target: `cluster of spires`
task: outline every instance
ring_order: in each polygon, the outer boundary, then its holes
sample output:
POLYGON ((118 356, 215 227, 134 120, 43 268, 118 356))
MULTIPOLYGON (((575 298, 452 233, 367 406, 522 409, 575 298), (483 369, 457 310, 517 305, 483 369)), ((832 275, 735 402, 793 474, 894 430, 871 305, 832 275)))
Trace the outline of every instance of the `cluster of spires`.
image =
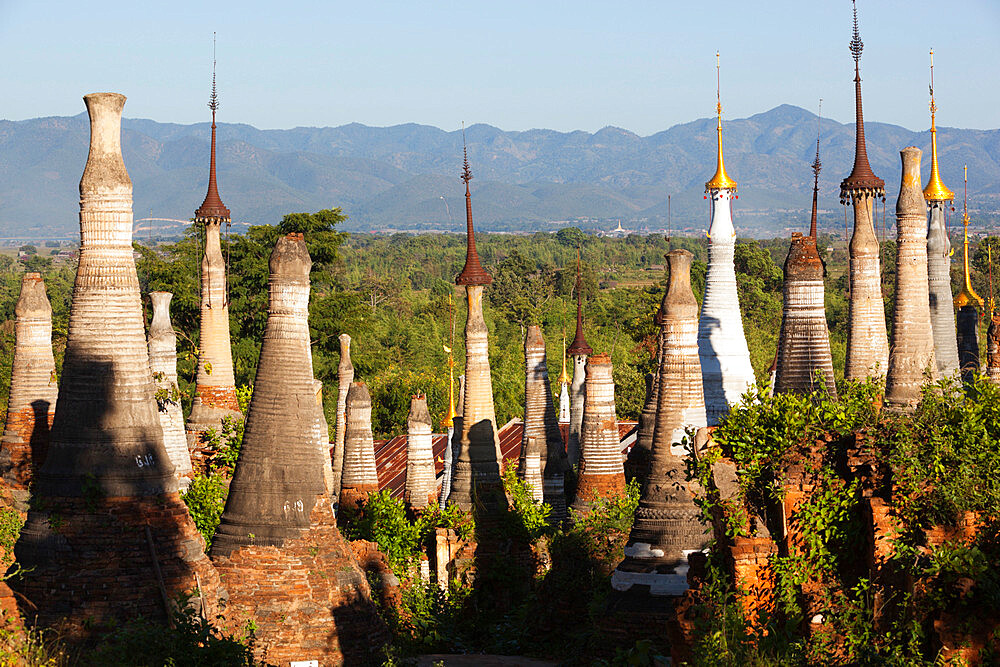
MULTIPOLYGON (((342 334, 337 417, 331 467, 329 433, 312 369, 307 320, 310 259, 301 233, 280 238, 270 259, 271 299, 255 388, 246 417, 246 436, 210 559, 177 493, 187 482, 203 431, 238 413, 229 346, 227 283, 219 230, 231 218, 216 185, 216 113, 219 107, 213 70, 211 151, 208 192, 195 217, 207 233, 202 269, 202 336, 195 407, 183 436, 176 396, 176 337, 169 321, 169 293, 153 293, 154 318, 145 339, 134 263, 124 230, 131 229, 131 185, 120 154, 120 117, 125 97, 107 92, 85 96, 92 127, 91 150, 81 183, 81 250, 62 381, 57 390, 51 351, 51 312, 39 275, 26 273, 16 311, 17 346, 0 470, 15 503, 26 508, 28 483, 41 501, 31 508, 16 553, 19 563, 35 572, 16 586, 38 606, 43 624, 64 620, 83 635, 92 621, 105 622, 130 614, 166 615, 168 595, 192 590, 206 612, 228 596, 230 609, 252 616, 260 612, 260 590, 281 590, 304 577, 323 614, 298 613, 296 622, 317 636, 333 625, 345 625, 339 644, 319 651, 342 652, 351 626, 334 617, 348 589, 352 615, 373 617, 368 586, 337 530, 334 509, 361 503, 379 487, 371 429, 371 396, 350 365, 350 337, 342 334), (158 592, 133 560, 106 560, 98 548, 113 533, 123 554, 149 553, 156 564, 158 592), (125 600, 105 588, 66 592, 53 582, 76 573, 113 579, 129 591, 125 600), (262 557, 287 565, 287 576, 262 575, 257 565, 262 557), (314 574, 340 568, 337 591, 314 574), (53 533, 53 514, 67 517, 64 529, 53 533)), ((659 310, 656 363, 629 468, 642 482, 642 495, 625 555, 611 580, 619 600, 678 595, 686 588, 687 555, 705 547, 682 462, 684 433, 696 432, 691 448, 705 447, 711 427, 754 381, 736 294, 731 206, 738 187, 723 165, 721 85, 717 95, 717 170, 705 186, 712 210, 707 284, 700 311, 690 286, 691 253, 680 249, 668 253, 669 283, 659 310)), ((855 225, 850 245, 851 304, 847 378, 886 377, 886 402, 895 409, 913 409, 928 370, 932 376, 977 370, 979 357, 975 332, 983 299, 973 291, 969 275, 967 193, 963 216, 964 284, 955 299, 958 328, 951 310, 944 208, 955 197, 939 178, 932 59, 931 70, 931 176, 921 192, 918 148, 902 149, 894 334, 889 354, 872 208, 886 190, 867 160, 862 119, 860 61, 862 46, 855 9, 853 40, 857 119, 855 164, 841 185, 841 199, 854 205, 855 225)), ((559 411, 553 404, 541 329, 529 326, 525 342, 525 420, 518 471, 539 500, 553 505, 553 521, 566 522, 568 505, 585 514, 592 498, 624 489, 625 477, 615 408, 611 358, 593 350, 584 337, 582 266, 578 251, 576 270, 576 332, 561 361, 559 411), (575 497, 566 497, 565 476, 574 466, 578 472, 575 497), (567 372, 565 355, 573 357, 572 382, 567 372), (569 422, 565 443, 558 423, 569 422)), ((449 356, 446 469, 439 499, 431 445, 432 425, 425 395, 413 396, 409 413, 406 500, 417 511, 444 501, 488 517, 505 506, 482 297, 492 280, 476 253, 467 150, 463 150, 467 235, 466 262, 455 283, 467 289, 465 378, 456 411, 454 399, 454 315, 449 356)), ((824 267, 816 245, 820 161, 818 136, 809 235, 794 234, 785 266, 784 309, 773 388, 779 392, 835 391, 823 300, 824 267)), ((1000 383, 1000 323, 994 312, 991 275, 988 377, 1000 383)), ((279 624, 262 623, 261 636, 280 632, 279 624)))

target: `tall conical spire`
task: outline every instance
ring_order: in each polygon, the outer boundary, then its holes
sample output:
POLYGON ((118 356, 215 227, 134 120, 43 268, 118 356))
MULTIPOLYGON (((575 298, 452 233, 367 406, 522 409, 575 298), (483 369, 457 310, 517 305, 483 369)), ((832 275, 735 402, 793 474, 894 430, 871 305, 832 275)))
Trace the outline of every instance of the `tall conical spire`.
POLYGON ((566 361, 566 355, 567 351, 566 344, 566 338, 564 333, 562 341, 562 348, 563 350, 561 371, 557 381, 561 384, 568 384, 571 380, 571 379, 567 372, 566 361))
POLYGON ((851 193, 862 193, 884 197, 885 193, 884 182, 873 173, 867 155, 863 121, 861 82, 859 64, 864 44, 860 37, 857 15, 856 5, 853 1, 853 35, 849 47, 855 62, 856 129, 856 148, 854 165, 851 174, 841 182, 841 198, 842 202, 848 201, 851 193))
POLYGON ((706 191, 727 189, 733 191, 737 191, 737 183, 728 176, 725 169, 724 163, 722 139, 722 130, 721 117, 722 111, 721 102, 720 55, 717 51, 717 146, 718 150, 717 161, 717 169, 714 176, 705 185, 706 191))
POLYGON ((576 329, 574 338, 567 352, 572 356, 593 354, 593 350, 589 345, 584 337, 582 307, 582 275, 580 253, 580 248, 577 249, 576 284, 577 308, 576 329))
POLYGON ((467 235, 467 254, 465 266, 462 271, 456 279, 456 285, 488 285, 492 283, 492 279, 482 266, 477 252, 475 243, 470 191, 469 183, 472 178, 467 155, 467 146, 465 142, 465 133, 463 125, 463 173, 461 177, 466 187, 465 197, 466 201, 467 235))
POLYGON ((968 226, 970 221, 968 215, 967 170, 967 164, 964 168, 964 185, 965 191, 964 195, 963 216, 962 220, 963 224, 963 284, 959 292, 954 299, 955 308, 960 308, 971 305, 978 309, 983 307, 983 300, 974 290, 971 284, 971 278, 969 260, 968 226))
POLYGON ((924 198, 929 201, 950 201, 954 199, 954 193, 945 186, 939 175, 936 130, 936 105, 934 93, 933 56, 933 49, 930 49, 930 83, 929 87, 930 99, 931 125, 930 129, 931 137, 931 164, 929 181, 923 191, 924 198))
POLYGON ((198 220, 210 218, 229 220, 230 216, 230 211, 223 203, 218 192, 216 177, 216 113, 219 107, 219 103, 216 84, 215 38, 213 33, 213 72, 212 89, 208 106, 212 112, 210 167, 208 189, 206 196, 200 207, 196 210, 195 215, 198 220))
POLYGON ((811 217, 810 230, 809 234, 815 241, 817 237, 818 190, 818 179, 822 164, 820 160, 820 125, 821 119, 822 99, 820 99, 819 108, 817 119, 817 129, 816 152, 814 161, 811 166, 814 173, 814 186, 811 217))
POLYGON ((450 346, 444 349, 448 354, 449 379, 448 398, 448 406, 447 411, 443 419, 442 424, 446 429, 451 429, 454 425, 454 420, 457 414, 454 397, 454 369, 455 363, 454 358, 455 330, 455 317, 453 299, 450 293, 448 299, 451 331, 450 346))

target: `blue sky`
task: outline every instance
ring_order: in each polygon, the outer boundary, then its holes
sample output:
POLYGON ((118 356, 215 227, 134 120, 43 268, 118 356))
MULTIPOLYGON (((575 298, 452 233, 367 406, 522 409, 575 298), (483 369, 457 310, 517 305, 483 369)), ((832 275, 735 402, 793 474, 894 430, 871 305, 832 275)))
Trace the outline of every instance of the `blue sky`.
MULTIPOLYGON (((853 65, 847 47, 852 27, 848 0, 781 0, 694 2, 478 1, 270 2, 244 1, 105 2, 0 0, 0 119, 79 114, 84 93, 109 89, 129 96, 125 115, 181 124, 206 120, 214 30, 218 32, 220 120, 271 128, 359 123, 382 126, 415 121, 452 130, 465 123, 485 122, 509 131, 536 128, 594 131, 610 124, 647 135, 715 112, 715 49, 721 50, 724 116, 742 118, 786 102, 813 110, 822 96, 824 115, 846 123, 853 120, 853 65)), ((1000 1, 982 0, 946 3, 921 0, 860 0, 859 10, 864 51, 862 70, 866 118, 918 129, 927 128, 928 49, 934 47, 940 125, 978 128, 1000 128, 1000 90, 996 68, 1000 60, 1000 1)))

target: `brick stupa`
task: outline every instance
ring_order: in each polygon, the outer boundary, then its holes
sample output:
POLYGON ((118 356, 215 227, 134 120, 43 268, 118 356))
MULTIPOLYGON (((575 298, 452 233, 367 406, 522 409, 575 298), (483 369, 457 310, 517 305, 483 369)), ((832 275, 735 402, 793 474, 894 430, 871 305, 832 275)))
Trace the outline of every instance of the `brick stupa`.
POLYGON ((176 342, 177 338, 171 323, 169 310, 172 292, 151 292, 150 296, 153 312, 148 335, 148 346, 151 370, 155 384, 159 419, 163 430, 164 444, 167 454, 174 466, 180 489, 187 489, 193 474, 191 458, 188 448, 178 387, 176 342))
POLYGON ((35 477, 32 506, 14 553, 25 575, 10 582, 28 603, 24 614, 45 626, 62 626, 64 638, 80 638, 110 623, 142 617, 165 620, 167 609, 179 595, 200 590, 208 618, 218 611, 219 577, 204 552, 204 542, 179 495, 173 466, 165 450, 150 369, 139 288, 132 248, 132 185, 122 159, 120 139, 121 113, 126 97, 113 93, 95 93, 84 97, 91 121, 90 152, 80 185, 81 245, 69 321, 63 373, 46 461, 35 477))
POLYGON ((310 361, 308 314, 310 258, 301 234, 289 234, 279 239, 270 259, 270 307, 244 437, 225 508, 210 552, 230 594, 226 615, 233 627, 251 619, 256 625, 256 656, 275 664, 314 660, 324 666, 370 660, 386 637, 373 607, 368 584, 339 531, 323 476, 323 460, 309 431, 318 411, 310 361))
POLYGON ((347 397, 350 386, 354 379, 354 369, 350 354, 351 337, 347 334, 341 334, 339 338, 340 350, 340 359, 338 365, 338 396, 332 465, 333 475, 333 490, 335 503, 339 503, 339 499, 344 461, 344 452, 346 428, 346 417, 347 397))
POLYGON ((874 206, 876 199, 885 199, 884 181, 873 173, 867 155, 864 131, 859 63, 863 47, 858 28, 857 13, 855 7, 853 37, 849 46, 855 62, 856 138, 854 166, 849 176, 842 181, 840 191, 841 203, 851 202, 854 214, 854 228, 849 244, 849 294, 848 335, 845 368, 845 378, 849 380, 863 380, 870 377, 884 377, 887 370, 889 351, 881 282, 879 247, 874 225, 874 206))
POLYGON ((367 502, 369 494, 379 490, 371 424, 372 404, 371 397, 366 384, 362 382, 353 382, 350 386, 347 397, 344 459, 339 502, 341 508, 355 510, 358 506, 367 502))
POLYGON ((456 284, 465 287, 467 299, 467 321, 465 329, 465 378, 461 411, 461 431, 456 430, 456 436, 459 440, 459 453, 454 463, 452 483, 448 501, 465 511, 475 510, 486 515, 496 515, 507 507, 500 477, 501 455, 497 430, 489 355, 488 330, 483 315, 483 293, 486 286, 492 283, 492 279, 482 266, 476 250, 469 184, 472 177, 466 153, 463 163, 462 179, 466 187, 467 254, 463 270, 456 278, 456 284))
POLYGON ((810 234, 804 237, 799 233, 793 233, 788 254, 784 266, 783 305, 782 320, 773 371, 771 390, 778 393, 811 393, 817 389, 817 373, 822 377, 821 384, 832 398, 837 396, 825 309, 824 266, 817 249, 818 181, 821 165, 819 154, 819 136, 817 136, 816 156, 812 165, 814 180, 810 234))
POLYGON ((0 442, 0 474, 15 506, 26 510, 30 485, 35 472, 43 463, 48 449, 49 432, 55 412, 58 389, 52 345, 52 311, 40 273, 28 272, 22 277, 21 292, 15 307, 15 342, 7 414, 3 436, 0 442))
POLYGON ((543 482, 543 500, 553 508, 549 518, 555 522, 563 522, 567 517, 567 502, 565 492, 565 475, 569 467, 555 408, 547 369, 545 345, 540 326, 528 325, 525 341, 525 361, 526 367, 524 424, 522 440, 522 452, 519 463, 519 476, 524 478, 528 439, 533 438, 542 446, 543 456, 541 470, 543 482))
POLYGON ((199 352, 196 380, 196 392, 186 426, 189 447, 200 449, 201 433, 209 429, 219 430, 225 417, 241 418, 236 394, 230 336, 229 308, 226 264, 221 247, 221 226, 230 224, 230 211, 223 203, 219 195, 216 176, 216 112, 219 107, 214 75, 209 106, 212 112, 211 143, 208 188, 204 201, 195 213, 195 224, 204 229, 204 253, 201 263, 201 298, 199 352))
POLYGON ((715 425, 754 383, 755 379, 741 316, 734 261, 736 235, 732 218, 732 202, 737 196, 737 183, 726 174, 723 155, 721 113, 721 96, 717 100, 717 168, 715 174, 705 185, 705 191, 711 202, 711 222, 708 232, 709 254, 704 293, 698 325, 698 350, 701 366, 706 414, 709 425, 715 425))
POLYGON ((944 185, 939 173, 936 128, 936 105, 933 86, 933 51, 931 51, 931 129, 931 163, 929 181, 922 192, 928 208, 927 257, 929 292, 929 306, 934 344, 935 359, 939 376, 947 378, 956 377, 958 370, 958 354, 955 313, 952 303, 951 272, 951 246, 946 227, 946 212, 954 198, 954 193, 944 185))
POLYGON ((596 497, 607 497, 621 494, 626 488, 614 396, 613 366, 610 357, 604 353, 590 356, 587 365, 587 388, 581 456, 576 493, 572 508, 579 513, 587 513, 596 497))
POLYGON ((896 282, 893 316, 893 328, 885 396, 885 403, 894 409, 913 411, 922 397, 921 388, 925 380, 933 381, 937 376, 937 367, 934 357, 934 341, 929 303, 929 291, 926 236, 927 230, 926 206, 921 188, 920 167, 921 150, 908 146, 900 152, 902 163, 901 185, 896 207, 897 229, 896 282))
POLYGON ((405 493, 406 502, 414 509, 422 510, 436 505, 438 499, 435 467, 432 446, 432 419, 428 409, 426 395, 420 394, 412 396, 407 422, 408 431, 407 444, 407 467, 405 493))
POLYGON ((649 475, 644 481, 638 509, 625 551, 625 559, 612 574, 613 606, 634 612, 645 609, 662 610, 669 607, 668 598, 680 595, 687 589, 688 554, 703 549, 708 539, 699 520, 700 511, 695 505, 685 475, 684 463, 678 455, 678 446, 686 414, 704 414, 697 350, 698 305, 691 288, 690 279, 691 253, 685 250, 673 250, 667 255, 670 273, 669 285, 661 309, 661 322, 664 350, 660 374, 662 381, 659 395, 649 475))
POLYGON ((574 338, 566 352, 573 360, 573 373, 570 394, 570 424, 568 432, 567 453, 569 464, 574 467, 578 464, 581 453, 582 429, 586 390, 586 373, 587 357, 594 352, 585 339, 583 323, 582 294, 582 271, 580 257, 578 249, 576 272, 576 282, 575 287, 577 304, 576 325, 574 338))

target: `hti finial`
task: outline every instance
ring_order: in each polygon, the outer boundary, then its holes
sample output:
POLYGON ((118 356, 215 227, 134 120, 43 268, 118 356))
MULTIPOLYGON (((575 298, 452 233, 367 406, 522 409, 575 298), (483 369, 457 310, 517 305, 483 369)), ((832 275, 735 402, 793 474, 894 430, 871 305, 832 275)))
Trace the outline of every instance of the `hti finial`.
POLYGON ((213 66, 212 89, 208 106, 212 111, 214 120, 215 113, 219 107, 218 97, 216 83, 216 33, 213 31, 213 66))
POLYGON ((932 48, 930 51, 930 81, 929 85, 930 103, 930 110, 932 114, 932 126, 934 123, 934 115, 936 112, 936 107, 934 95, 934 65, 933 58, 934 52, 932 48))
POLYGON ((717 60, 717 115, 719 118, 719 122, 721 126, 721 115, 722 111, 721 102, 721 85, 720 62, 720 53, 718 50, 716 54, 717 60))
POLYGON ((814 174, 814 187, 810 228, 810 236, 815 240, 817 237, 818 213, 818 180, 821 167, 822 166, 819 153, 820 144, 822 97, 819 102, 819 107, 817 119, 817 130, 816 153, 812 167, 814 174))
POLYGON ((852 0, 853 14, 853 35, 849 47, 856 64, 856 68, 858 67, 864 44, 860 38, 858 18, 856 4, 856 0, 852 0))
POLYGON ((971 284, 971 276, 969 260, 969 251, 968 228, 970 222, 968 214, 968 199, 967 176, 968 168, 965 164, 964 171, 964 178, 965 192, 963 210, 963 280, 964 284, 954 298, 954 304, 957 309, 969 305, 982 308, 983 304, 982 298, 976 293, 971 284))
POLYGON ((463 146, 463 173, 461 178, 468 188, 469 181, 473 178, 470 170, 467 152, 467 145, 466 141, 464 120, 462 124, 463 146))
POLYGON ((711 180, 707 182, 705 187, 707 192, 723 190, 731 190, 735 192, 737 188, 736 182, 731 179, 726 172, 724 164, 722 141, 722 130, 721 115, 722 111, 721 102, 721 86, 720 63, 720 55, 718 51, 716 52, 717 61, 717 169, 715 174, 711 180))

